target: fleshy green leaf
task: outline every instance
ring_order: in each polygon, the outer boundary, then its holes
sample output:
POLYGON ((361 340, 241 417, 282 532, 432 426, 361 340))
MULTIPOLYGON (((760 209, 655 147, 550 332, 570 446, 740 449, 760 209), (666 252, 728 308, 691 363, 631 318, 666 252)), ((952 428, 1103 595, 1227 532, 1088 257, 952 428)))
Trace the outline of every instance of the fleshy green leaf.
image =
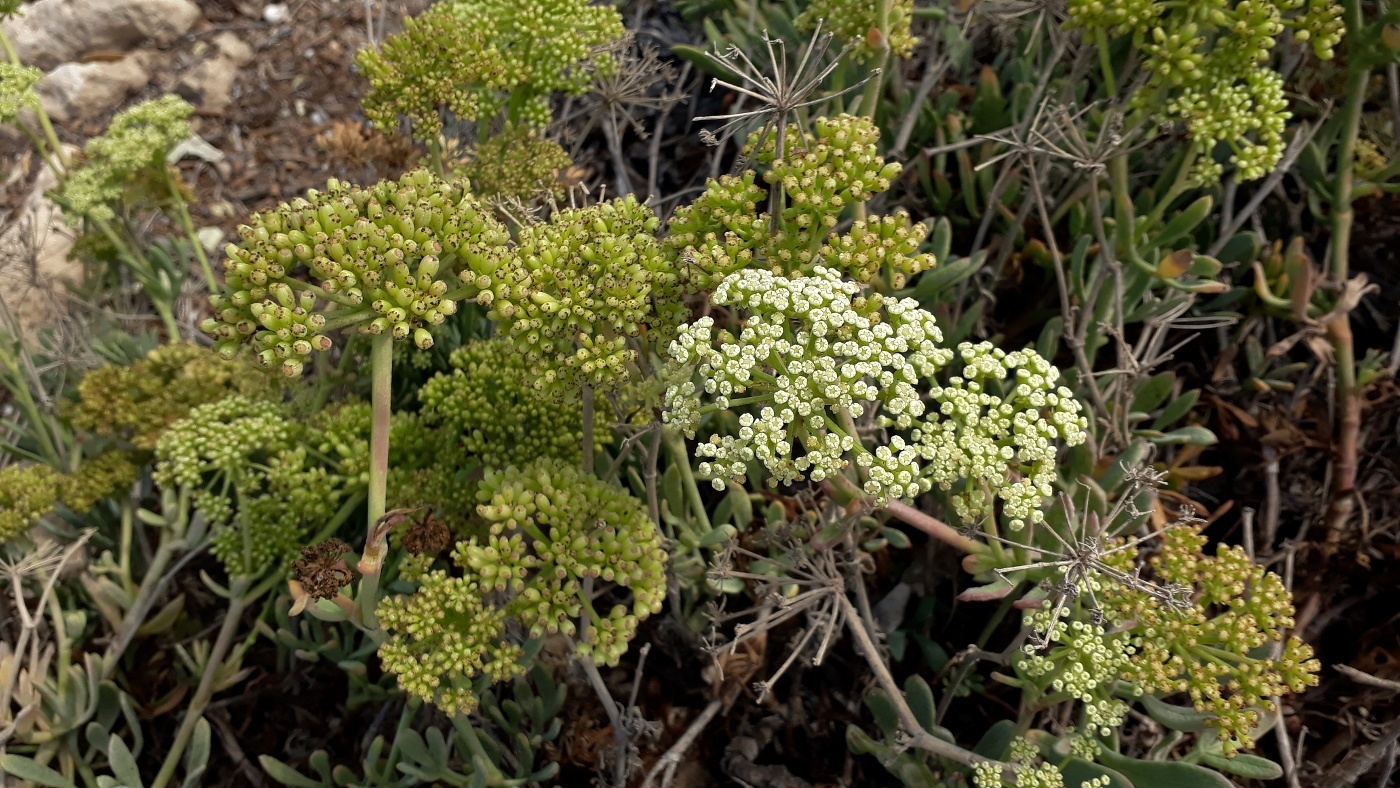
POLYGON ((1178 762, 1145 761, 1127 757, 1104 749, 1098 757, 1103 764, 1127 777, 1136 788, 1234 788, 1229 780, 1215 771, 1193 764, 1178 762))
POLYGON ((928 684, 921 676, 914 674, 905 681, 904 690, 906 700, 919 723, 926 730, 932 730, 935 725, 936 715, 936 705, 932 691, 928 684))
POLYGON ((1202 761, 1215 769, 1251 779, 1262 780, 1273 780, 1283 776, 1283 769, 1278 763, 1263 757, 1246 753, 1230 758, 1220 754, 1208 752, 1202 754, 1202 761))
POLYGON ((1072 756, 1060 768, 1066 786, 1080 785, 1091 780, 1108 776, 1109 780, 1108 788, 1135 788, 1134 784, 1122 774, 1099 764, 1090 762, 1078 757, 1072 756))
POLYGON ((10 776, 19 778, 33 784, 53 788, 76 788, 75 784, 60 773, 29 758, 12 754, 0 755, 0 770, 10 776))
POLYGON ((1184 732, 1198 732, 1205 729, 1207 720, 1211 716, 1196 711, 1191 708, 1166 703, 1153 696, 1145 694, 1138 699, 1149 715, 1158 722, 1168 728, 1184 732))
POLYGON ((114 775, 121 783, 129 788, 141 788, 143 784, 135 759, 125 742, 116 734, 111 735, 108 745, 108 759, 114 775))
POLYGON ((1011 720, 999 720, 986 731, 973 750, 977 754, 990 759, 1001 760, 1005 756, 1016 733, 1016 723, 1011 720))

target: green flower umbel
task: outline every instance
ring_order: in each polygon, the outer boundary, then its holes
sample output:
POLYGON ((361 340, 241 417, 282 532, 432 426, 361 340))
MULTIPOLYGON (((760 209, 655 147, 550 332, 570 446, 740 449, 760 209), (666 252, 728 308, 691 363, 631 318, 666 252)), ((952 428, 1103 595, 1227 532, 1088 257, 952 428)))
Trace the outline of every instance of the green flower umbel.
POLYGON ((615 664, 625 651, 640 621, 660 610, 666 590, 665 571, 666 556, 659 533, 641 503, 621 489, 581 472, 576 466, 556 461, 544 461, 520 468, 512 467, 501 473, 488 473, 479 490, 479 514, 492 524, 489 537, 458 545, 459 560, 479 577, 483 587, 512 595, 506 609, 536 638, 550 632, 575 633, 577 619, 584 618, 584 629, 578 645, 579 653, 604 664, 615 664), (584 590, 590 577, 602 587, 611 583, 631 592, 630 605, 615 604, 605 616, 597 612, 584 590))
POLYGON ((114 117, 104 135, 89 140, 84 150, 84 162, 64 180, 58 195, 60 202, 73 221, 86 218, 105 221, 112 220, 125 192, 142 173, 162 171, 166 166, 166 157, 175 146, 190 136, 191 130, 188 120, 194 109, 179 96, 167 95, 160 98, 141 103, 119 113, 114 117))
POLYGON ((649 207, 630 196, 610 202, 553 213, 548 221, 521 228, 517 246, 507 263, 490 275, 477 276, 478 302, 490 308, 490 318, 500 322, 536 377, 537 388, 560 397, 571 397, 585 385, 607 390, 623 384, 629 377, 628 365, 637 356, 629 341, 645 332, 658 339, 671 335, 688 313, 681 299, 680 278, 672 261, 664 254, 654 234, 660 222, 649 207))
POLYGON ((411 338, 422 349, 434 341, 425 326, 439 324, 456 311, 456 298, 475 293, 474 286, 463 287, 455 280, 459 274, 469 283, 496 270, 509 237, 504 227, 462 186, 449 184, 421 169, 367 189, 332 181, 325 192, 313 191, 272 211, 254 215, 252 224, 239 229, 243 244, 227 246, 225 294, 210 298, 217 315, 202 326, 216 338, 218 351, 230 358, 242 343, 251 344, 259 361, 295 377, 313 350, 329 350, 331 328, 355 326, 367 334, 391 332, 396 339, 411 338), (315 283, 305 282, 292 275, 303 267, 315 283))
MULTIPOLYGON (((524 465, 536 459, 553 458, 576 464, 581 459, 582 413, 579 404, 561 405, 542 396, 533 386, 529 364, 508 339, 500 338, 469 342, 451 354, 452 375, 440 374, 429 380, 419 392, 425 422, 437 429, 445 428, 458 435, 458 442, 466 455, 479 459, 485 467, 498 469, 511 465, 524 465)), ((606 416, 599 410, 594 434, 599 441, 608 434, 606 416)))
POLYGON ((534 639, 556 631, 571 635, 580 632, 578 652, 601 663, 616 664, 642 620, 660 609, 665 593, 665 555, 657 529, 638 502, 622 490, 583 473, 571 464, 548 460, 487 474, 480 487, 478 513, 491 524, 489 537, 459 543, 452 557, 462 576, 435 569, 419 576, 415 592, 382 600, 377 614, 388 636, 378 652, 385 670, 395 675, 404 690, 451 713, 467 713, 477 706, 472 686, 481 675, 498 682, 522 674, 521 649, 507 634, 514 623, 534 639), (631 595, 629 600, 600 615, 585 590, 607 591, 610 585, 631 595))

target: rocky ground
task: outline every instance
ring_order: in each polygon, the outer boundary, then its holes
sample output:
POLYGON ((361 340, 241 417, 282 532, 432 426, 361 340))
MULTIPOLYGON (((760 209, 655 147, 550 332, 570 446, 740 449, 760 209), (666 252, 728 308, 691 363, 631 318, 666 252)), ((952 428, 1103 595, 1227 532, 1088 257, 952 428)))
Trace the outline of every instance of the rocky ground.
MULTIPOLYGON (((426 5, 426 1, 296 0, 290 3, 244 0, 38 0, 26 6, 24 15, 4 25, 22 60, 46 71, 38 91, 64 142, 78 146, 104 129, 112 114, 137 101, 172 92, 190 101, 198 111, 193 126, 206 145, 191 145, 179 166, 194 195, 195 222, 228 233, 250 212, 325 181, 328 176, 376 178, 376 171, 401 167, 412 151, 364 128, 358 105, 365 86, 354 70, 352 57, 374 35, 396 28, 402 16, 426 5)), ((28 333, 75 305, 66 285, 77 280, 79 263, 69 258, 75 234, 44 194, 54 183, 21 136, 0 139, 0 291, 28 333)), ((212 246, 219 233, 206 232, 212 246)))

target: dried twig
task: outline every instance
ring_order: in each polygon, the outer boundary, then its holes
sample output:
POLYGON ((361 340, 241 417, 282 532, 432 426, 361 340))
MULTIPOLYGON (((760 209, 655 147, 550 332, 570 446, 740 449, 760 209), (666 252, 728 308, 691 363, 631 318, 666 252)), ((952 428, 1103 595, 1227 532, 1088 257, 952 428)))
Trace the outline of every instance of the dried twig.
POLYGON ((1392 693, 1400 693, 1400 682, 1381 678, 1343 664, 1334 665, 1336 671, 1359 683, 1388 691, 1392 693))
POLYGON ((647 774, 642 788, 651 788, 659 775, 661 780, 659 788, 669 788, 682 757, 717 714, 723 706, 723 700, 717 699, 710 702, 689 726, 679 739, 661 757, 647 774))

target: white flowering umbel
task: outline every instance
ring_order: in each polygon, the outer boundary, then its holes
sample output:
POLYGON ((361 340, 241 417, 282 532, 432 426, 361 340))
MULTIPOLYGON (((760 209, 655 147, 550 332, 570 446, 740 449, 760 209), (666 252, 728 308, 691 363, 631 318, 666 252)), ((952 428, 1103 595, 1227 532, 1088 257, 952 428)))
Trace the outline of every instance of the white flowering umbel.
POLYGON ((961 375, 950 378, 945 386, 934 385, 930 393, 940 419, 927 421, 913 431, 912 440, 926 464, 926 478, 948 491, 960 480, 966 480, 962 491, 952 496, 953 507, 964 521, 990 510, 992 496, 1002 498, 1004 515, 1013 531, 1044 518, 1039 506, 1052 492, 1058 443, 1074 446, 1084 442, 1087 420, 1069 388, 1057 385, 1060 371, 1033 350, 1006 352, 986 342, 960 344, 957 351, 964 365, 961 375))
POLYGON ((902 429, 913 428, 926 409, 917 387, 952 359, 951 352, 938 346, 942 337, 933 317, 910 298, 898 301, 859 296, 860 286, 819 265, 812 276, 785 278, 764 270, 748 269, 731 274, 716 288, 711 302, 745 311, 749 314, 737 339, 725 331, 714 337, 714 322, 708 316, 683 329, 668 351, 675 362, 696 372, 712 402, 704 406, 693 376, 667 388, 667 420, 692 437, 702 414, 744 405, 756 410, 741 415, 739 436, 716 436, 698 447, 701 474, 712 477, 717 488, 746 475, 748 461, 759 460, 773 476, 774 483, 789 484, 803 478, 819 481, 848 467, 847 454, 869 470, 865 491, 878 501, 911 497, 931 487, 920 471, 917 448, 897 437, 871 453, 846 426, 873 407, 881 421, 902 429))
POLYGON ((666 420, 692 438, 703 414, 743 406, 738 435, 714 436, 697 447, 701 472, 722 490, 728 479, 742 479, 753 460, 763 464, 776 484, 823 480, 846 469, 852 458, 862 471, 863 490, 877 505, 918 495, 936 484, 952 493, 957 513, 966 521, 989 513, 999 497, 1014 530, 1043 518, 1038 507, 1051 490, 1058 442, 1082 443, 1087 422, 1068 389, 1058 386, 1059 371, 1032 350, 1006 353, 986 343, 959 345, 962 373, 939 385, 934 377, 955 359, 954 352, 938 346, 943 338, 933 316, 912 301, 861 295, 861 286, 820 265, 810 276, 785 277, 753 268, 729 274, 714 291, 711 302, 747 314, 737 338, 706 317, 683 329, 668 351, 680 374, 666 391, 666 420), (864 416, 891 437, 873 449, 861 444, 854 423, 864 416))

